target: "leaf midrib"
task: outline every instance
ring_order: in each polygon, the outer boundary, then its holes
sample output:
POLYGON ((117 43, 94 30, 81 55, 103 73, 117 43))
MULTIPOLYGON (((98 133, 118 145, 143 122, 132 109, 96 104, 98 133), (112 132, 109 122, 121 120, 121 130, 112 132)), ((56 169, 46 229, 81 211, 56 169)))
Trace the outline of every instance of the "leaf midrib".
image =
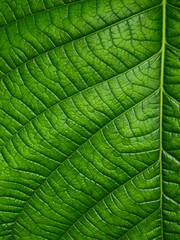
POLYGON ((164 71, 165 53, 166 35, 166 0, 162 0, 162 46, 161 65, 161 69, 160 88, 160 157, 159 155, 160 163, 160 204, 161 222, 161 236, 162 240, 163 240, 163 202, 162 204, 163 198, 163 166, 162 161, 163 143, 162 135, 163 125, 163 98, 164 86, 163 88, 164 82, 164 71))

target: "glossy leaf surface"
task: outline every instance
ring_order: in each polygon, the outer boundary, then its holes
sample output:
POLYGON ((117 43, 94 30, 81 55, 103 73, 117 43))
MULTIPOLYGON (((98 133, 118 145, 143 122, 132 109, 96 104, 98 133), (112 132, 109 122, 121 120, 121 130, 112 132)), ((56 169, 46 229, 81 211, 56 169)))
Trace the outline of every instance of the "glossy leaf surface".
POLYGON ((176 0, 96 0, 80 1, 76 0, 0 0, 0 161, 0 239, 5 240, 164 240, 180 240, 180 235, 180 102, 180 2, 176 0))

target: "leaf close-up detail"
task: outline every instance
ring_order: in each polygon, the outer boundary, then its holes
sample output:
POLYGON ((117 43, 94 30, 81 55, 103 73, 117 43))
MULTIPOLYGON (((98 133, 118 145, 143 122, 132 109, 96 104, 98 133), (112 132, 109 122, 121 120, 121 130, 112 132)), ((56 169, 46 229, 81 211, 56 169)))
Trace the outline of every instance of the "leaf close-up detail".
POLYGON ((174 0, 0 0, 0 240, 180 240, 180 71, 180 0, 174 0))

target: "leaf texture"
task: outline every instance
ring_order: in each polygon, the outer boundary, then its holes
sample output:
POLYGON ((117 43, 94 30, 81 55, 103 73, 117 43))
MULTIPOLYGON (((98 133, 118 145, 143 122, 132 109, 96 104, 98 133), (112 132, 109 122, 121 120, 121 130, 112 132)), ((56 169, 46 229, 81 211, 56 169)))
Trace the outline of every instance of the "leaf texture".
POLYGON ((158 240, 180 240, 180 235, 180 77, 180 4, 178 0, 101 0, 13 0, 0 0, 0 7, 0 170, 0 239, 5 240, 158 240))

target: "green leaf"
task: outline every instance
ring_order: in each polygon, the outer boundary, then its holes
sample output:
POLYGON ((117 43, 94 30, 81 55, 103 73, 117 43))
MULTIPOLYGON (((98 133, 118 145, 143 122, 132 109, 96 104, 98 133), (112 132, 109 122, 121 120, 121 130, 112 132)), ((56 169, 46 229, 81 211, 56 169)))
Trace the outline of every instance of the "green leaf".
POLYGON ((180 62, 180 1, 174 0, 105 0, 0 0, 0 161, 0 239, 5 240, 157 240, 180 240, 180 62))

